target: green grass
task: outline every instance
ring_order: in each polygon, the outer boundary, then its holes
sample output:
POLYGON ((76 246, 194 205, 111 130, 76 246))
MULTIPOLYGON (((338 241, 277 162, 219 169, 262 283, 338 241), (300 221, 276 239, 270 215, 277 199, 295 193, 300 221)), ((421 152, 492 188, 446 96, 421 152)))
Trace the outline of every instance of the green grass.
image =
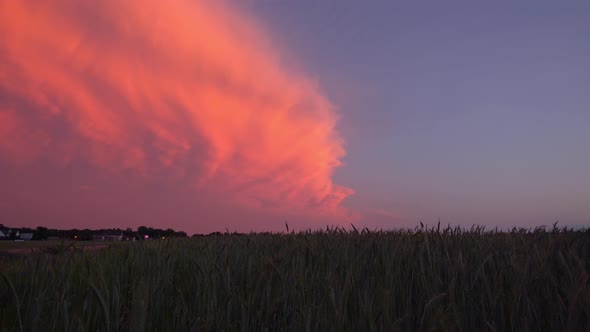
POLYGON ((321 232, 274 234, 227 235, 197 238, 139 242, 98 251, 51 254, 43 253, 5 257, 0 259, 0 330, 51 331, 111 331, 266 330, 325 331, 329 330, 404 331, 454 330, 463 331, 582 331, 590 329, 590 231, 523 232, 501 233, 452 229, 384 232, 345 232, 337 229, 321 232))

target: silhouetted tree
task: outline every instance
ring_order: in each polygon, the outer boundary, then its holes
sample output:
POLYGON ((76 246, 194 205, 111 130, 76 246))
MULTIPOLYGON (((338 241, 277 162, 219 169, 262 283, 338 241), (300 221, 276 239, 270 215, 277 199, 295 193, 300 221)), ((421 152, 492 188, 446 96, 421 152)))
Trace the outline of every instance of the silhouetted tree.
POLYGON ((46 240, 48 237, 48 228, 40 226, 38 226, 33 234, 33 240, 46 240))

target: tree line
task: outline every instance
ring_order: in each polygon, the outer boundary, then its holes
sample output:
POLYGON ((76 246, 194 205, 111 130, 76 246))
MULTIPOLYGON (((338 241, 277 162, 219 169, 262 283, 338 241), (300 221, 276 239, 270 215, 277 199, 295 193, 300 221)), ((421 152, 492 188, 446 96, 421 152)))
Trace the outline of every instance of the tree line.
POLYGON ((33 235, 32 240, 46 240, 52 238, 66 239, 84 241, 92 240, 99 236, 122 236, 122 239, 127 240, 158 239, 172 237, 186 237, 187 233, 180 231, 176 231, 170 228, 164 229, 155 228, 144 226, 140 226, 135 230, 128 228, 124 229, 118 228, 90 229, 55 229, 39 226, 35 228, 21 227, 10 227, 0 224, 0 230, 5 235, 8 240, 18 239, 20 234, 28 233, 33 235))

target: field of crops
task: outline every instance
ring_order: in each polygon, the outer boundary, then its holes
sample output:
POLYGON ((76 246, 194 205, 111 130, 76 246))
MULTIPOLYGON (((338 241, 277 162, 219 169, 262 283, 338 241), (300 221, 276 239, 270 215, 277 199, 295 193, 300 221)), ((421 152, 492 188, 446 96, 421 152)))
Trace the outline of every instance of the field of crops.
POLYGON ((515 231, 511 233, 488 232, 478 229, 464 231, 457 229, 377 232, 331 229, 326 231, 282 234, 229 234, 203 237, 140 242, 93 251, 52 251, 0 257, 0 330, 49 331, 129 331, 250 330, 341 331, 419 331, 442 330, 475 331, 587 331, 590 327, 590 231, 515 231))

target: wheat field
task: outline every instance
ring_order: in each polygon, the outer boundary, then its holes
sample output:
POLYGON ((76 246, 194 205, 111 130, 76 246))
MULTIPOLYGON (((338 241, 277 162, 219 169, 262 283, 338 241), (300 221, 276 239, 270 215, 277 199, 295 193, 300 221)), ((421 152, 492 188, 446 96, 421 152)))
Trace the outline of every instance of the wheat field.
POLYGON ((374 331, 588 331, 590 327, 590 231, 559 229, 514 230, 510 232, 486 231, 478 226, 471 229, 428 227, 394 231, 345 230, 337 227, 320 231, 250 234, 230 234, 131 243, 93 251, 50 250, 24 255, 7 255, 0 257, 0 331, 374 331))

